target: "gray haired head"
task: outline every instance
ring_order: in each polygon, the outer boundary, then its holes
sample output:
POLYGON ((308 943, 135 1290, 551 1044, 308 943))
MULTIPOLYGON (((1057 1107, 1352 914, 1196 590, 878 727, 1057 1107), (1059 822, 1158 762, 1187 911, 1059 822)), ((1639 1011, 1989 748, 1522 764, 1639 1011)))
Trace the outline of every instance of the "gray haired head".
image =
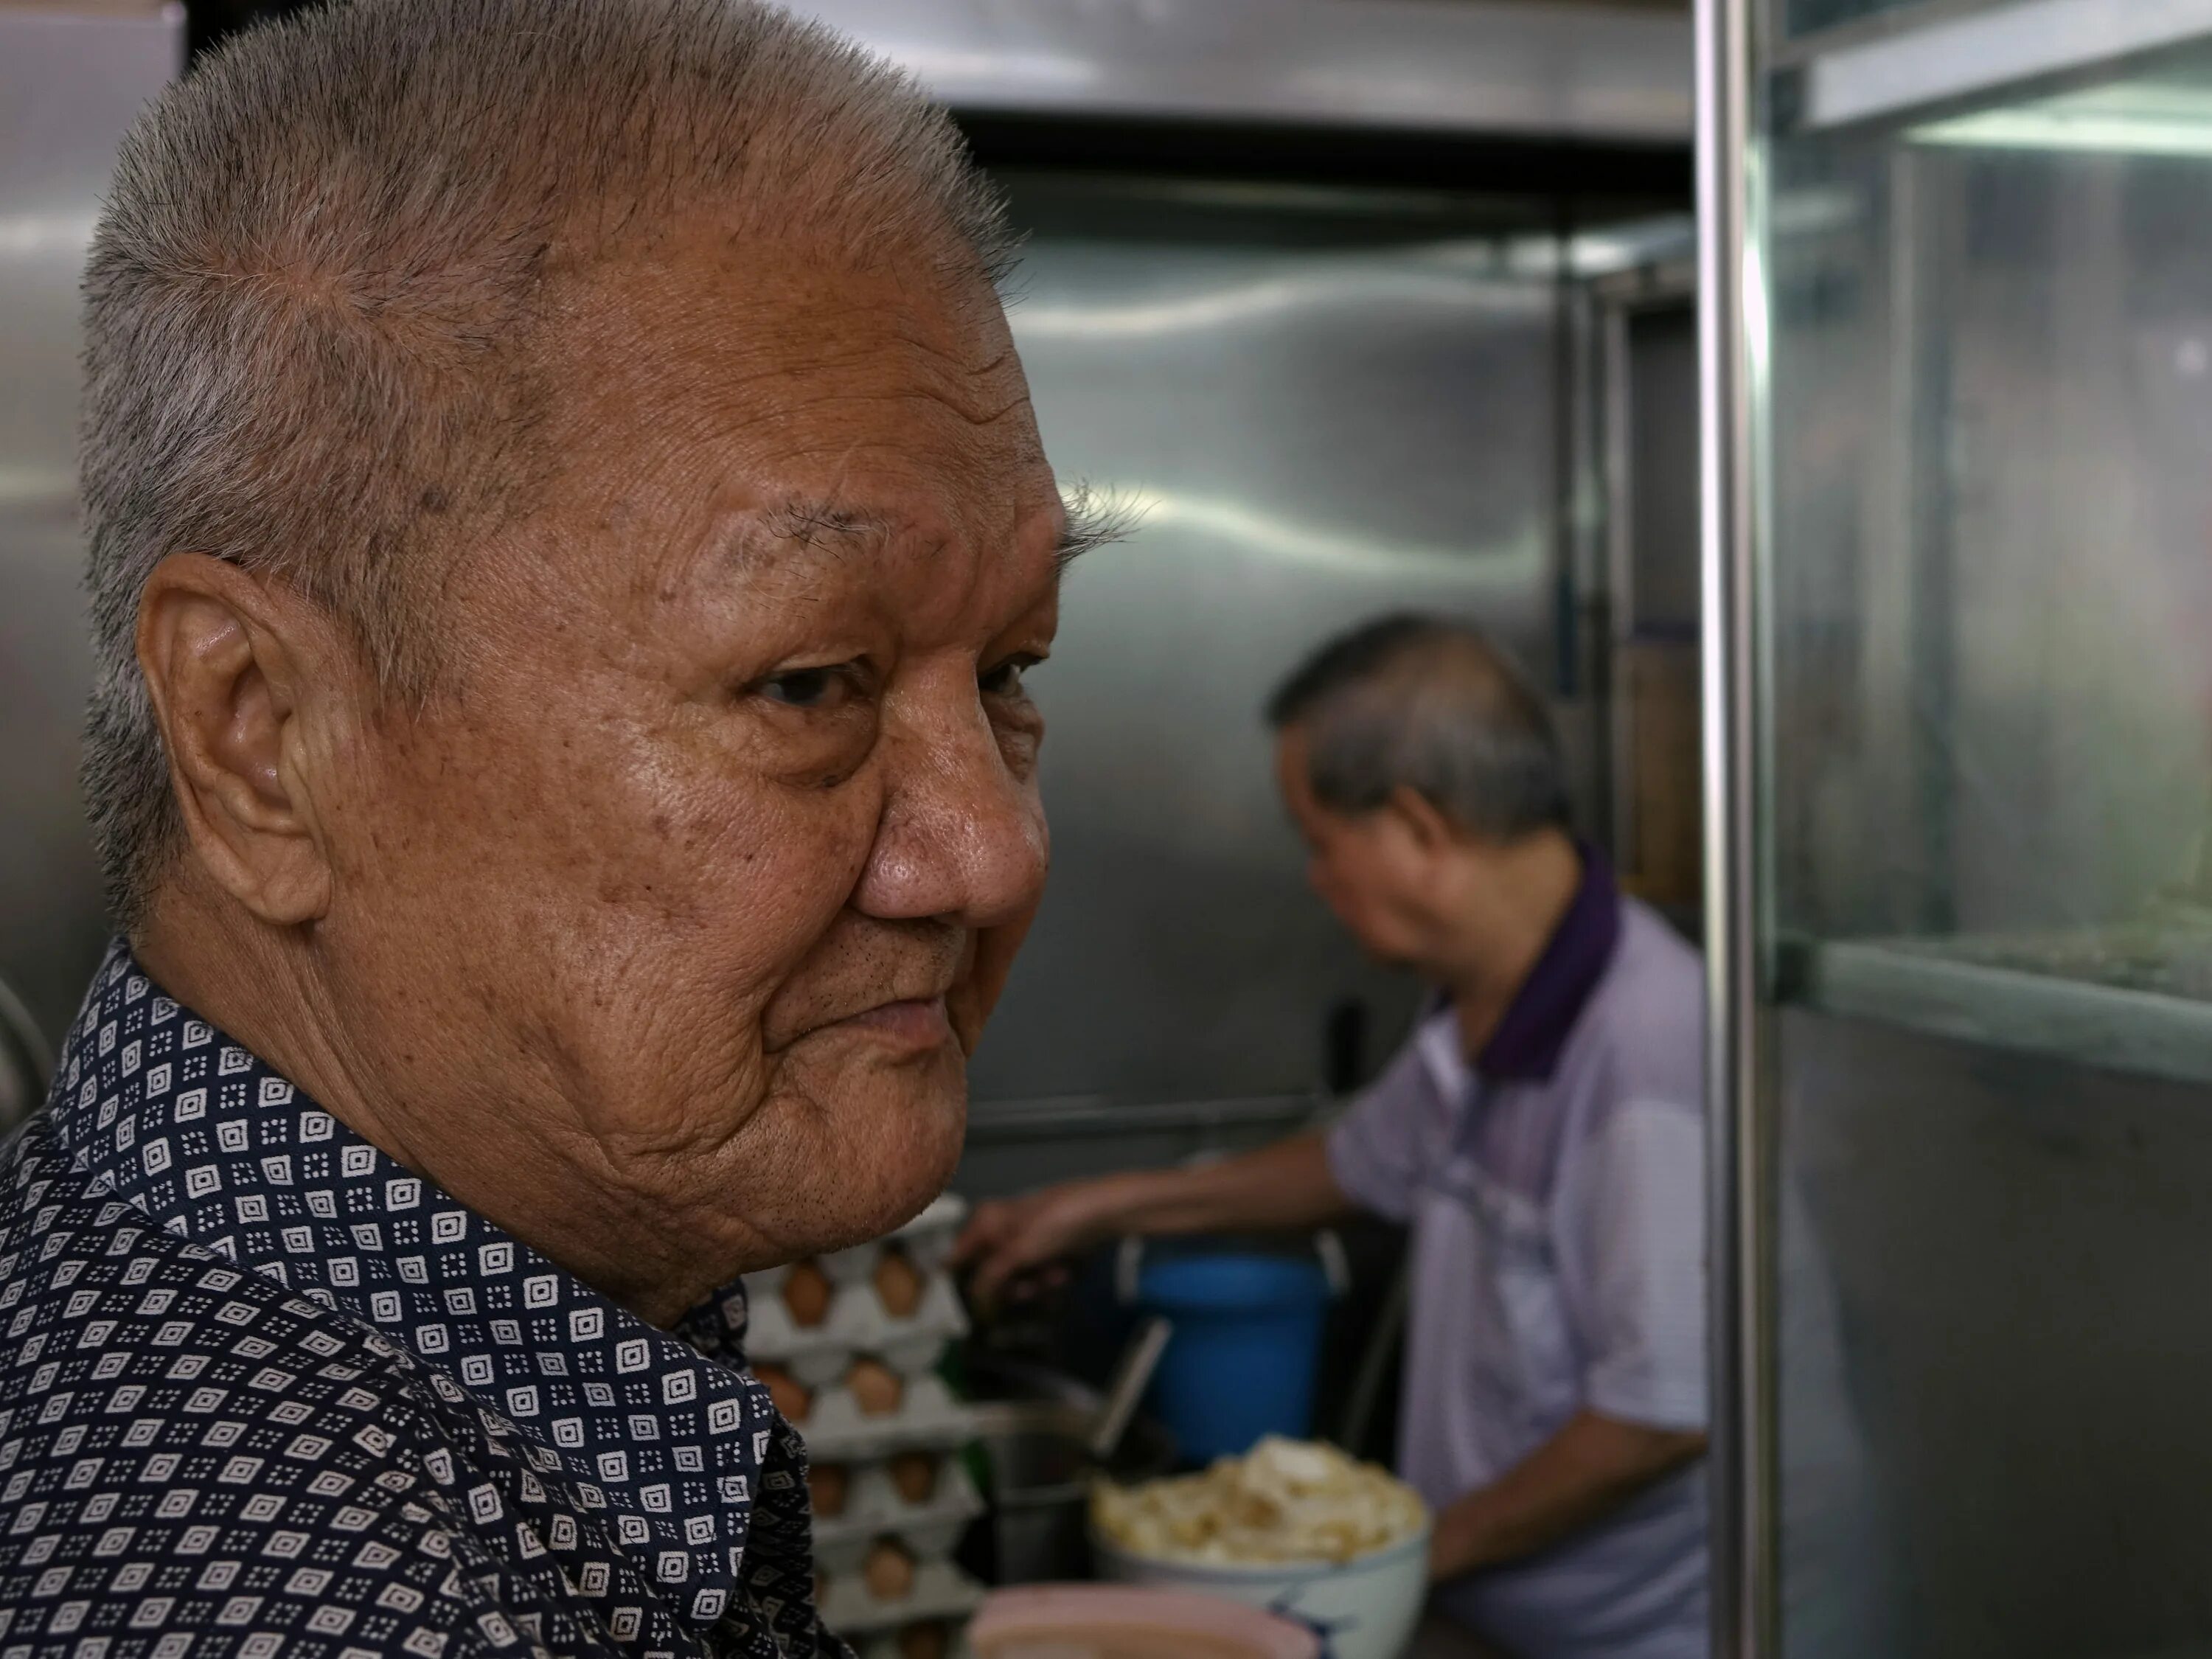
POLYGON ((543 434, 565 389, 556 368, 559 322, 593 270, 699 219, 730 238, 801 240, 826 257, 988 292, 1012 251, 1000 201, 945 117, 902 75, 825 30, 750 0, 349 0, 239 35, 158 99, 127 137, 88 266, 82 489, 87 515, 94 671, 83 773, 88 807, 118 917, 135 921, 180 837, 162 747, 134 648, 139 595, 156 563, 175 552, 209 554, 291 584, 346 622, 386 695, 422 699, 461 650, 436 627, 440 591, 454 560, 527 503, 560 462, 543 434))
POLYGON ((1401 788, 1412 789, 1468 833, 1504 842, 1570 823, 1565 763, 1555 729, 1540 695, 1502 649, 1473 623, 1433 616, 1400 613, 1370 621, 1322 645, 1285 680, 1268 702, 1267 717, 1275 730, 1297 727, 1306 738, 1308 782, 1318 801, 1335 812, 1354 816, 1380 808, 1401 788))

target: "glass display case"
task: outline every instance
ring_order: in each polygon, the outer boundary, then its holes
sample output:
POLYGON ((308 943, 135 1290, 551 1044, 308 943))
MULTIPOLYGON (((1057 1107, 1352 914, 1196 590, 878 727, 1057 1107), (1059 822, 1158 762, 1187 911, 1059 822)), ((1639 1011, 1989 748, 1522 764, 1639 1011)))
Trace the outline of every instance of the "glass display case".
POLYGON ((1731 619, 1707 681, 1721 798, 1715 881, 1719 1277, 1726 1507, 1721 1625, 1725 1651, 2065 1659, 2212 1652, 2212 1492, 2194 1471, 2212 1450, 2212 4, 2195 0, 1718 0, 1705 10, 1709 318, 1709 592, 1731 619))
POLYGON ((1806 1000, 1966 1036, 2194 1078, 2212 1077, 2212 860, 2204 835, 2212 758, 2212 40, 2169 39, 2021 83, 1974 84, 2003 55, 1999 24, 2047 31, 2069 11, 2144 16, 2160 7, 2053 5, 2008 5, 1801 63, 1771 85, 1762 250, 1766 301, 1772 906, 1788 975, 1806 1000), (1909 100, 1882 108, 1884 64, 1909 100))

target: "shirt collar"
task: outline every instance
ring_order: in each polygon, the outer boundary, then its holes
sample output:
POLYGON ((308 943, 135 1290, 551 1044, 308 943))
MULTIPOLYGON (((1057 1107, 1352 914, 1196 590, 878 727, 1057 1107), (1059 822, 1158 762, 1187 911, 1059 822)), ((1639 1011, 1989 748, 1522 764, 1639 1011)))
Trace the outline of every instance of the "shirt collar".
POLYGON ((73 1170, 166 1228, 367 1327, 399 1364, 426 1368, 438 1393, 495 1413, 537 1446, 541 1468, 560 1466, 586 1505, 611 1510, 617 1535, 696 1626, 711 1626, 732 1604, 740 1566, 755 1585, 793 1576, 787 1595, 808 1583, 803 1449, 759 1384, 738 1368, 746 1312, 741 1286, 685 1315, 676 1335, 647 1324, 362 1139, 248 1050, 161 992, 119 939, 111 946, 61 1058, 49 1103, 54 1136, 73 1170))
POLYGON ((1611 962, 1621 930, 1621 904, 1611 864, 1598 848, 1578 842, 1583 872, 1576 893, 1527 979, 1474 1060, 1474 1070, 1487 1082, 1548 1080, 1583 1012, 1611 962))

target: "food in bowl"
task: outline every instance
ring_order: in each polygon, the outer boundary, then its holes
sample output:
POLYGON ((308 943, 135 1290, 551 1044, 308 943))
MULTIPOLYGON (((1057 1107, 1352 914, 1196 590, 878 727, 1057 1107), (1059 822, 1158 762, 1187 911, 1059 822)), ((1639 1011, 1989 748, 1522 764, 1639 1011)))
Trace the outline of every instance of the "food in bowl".
POLYGON ((1092 1523, 1108 1541, 1134 1555, 1192 1565, 1238 1565, 1310 1562, 1345 1563, 1419 1534, 1428 1523, 1425 1506, 1413 1490, 1377 1466, 1359 1462, 1332 1446, 1269 1436, 1243 1456, 1218 1459, 1206 1472, 1125 1486, 1103 1481, 1092 1489, 1092 1523))
POLYGON ((1127 1583, 1180 1588, 1263 1608, 1328 1634, 1331 1659, 1397 1659, 1419 1615, 1426 1589, 1429 1527, 1419 1497, 1389 1475, 1325 1447, 1287 1441, 1264 1441, 1243 1458, 1224 1460, 1202 1475, 1094 1492, 1092 1539, 1097 1565, 1104 1577, 1127 1583))

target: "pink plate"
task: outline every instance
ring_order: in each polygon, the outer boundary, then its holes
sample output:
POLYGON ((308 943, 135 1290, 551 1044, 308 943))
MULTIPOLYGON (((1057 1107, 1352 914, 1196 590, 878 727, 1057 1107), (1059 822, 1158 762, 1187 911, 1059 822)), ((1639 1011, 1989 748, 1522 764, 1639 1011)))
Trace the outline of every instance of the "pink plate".
POLYGON ((1186 1634, 1214 1643, 1248 1648, 1251 1659, 1318 1659, 1322 1646, 1314 1632, 1274 1615, 1225 1600, 1188 1591, 1117 1584, 1065 1583, 1015 1587, 994 1592, 982 1601, 969 1628, 969 1641, 981 1654, 991 1643, 1025 1638, 1133 1635, 1144 1632, 1186 1634))

